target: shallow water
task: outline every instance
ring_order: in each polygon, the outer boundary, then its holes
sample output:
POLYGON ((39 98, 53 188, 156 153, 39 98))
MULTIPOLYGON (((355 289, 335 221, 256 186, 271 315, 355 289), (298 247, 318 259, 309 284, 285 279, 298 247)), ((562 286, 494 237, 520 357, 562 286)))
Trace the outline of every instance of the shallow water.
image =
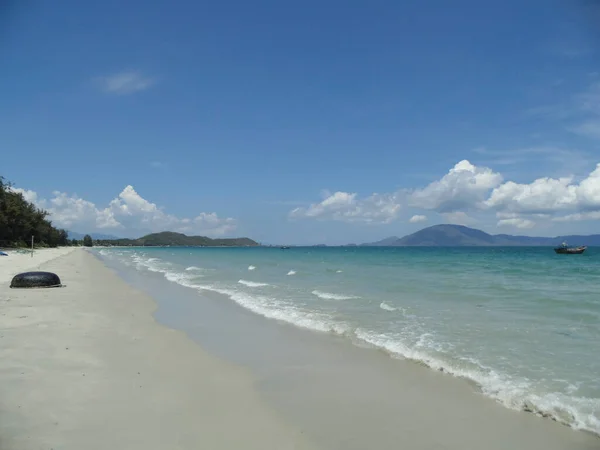
POLYGON ((600 433, 600 256, 592 249, 580 256, 555 255, 550 248, 294 248, 287 250, 263 248, 119 248, 97 250, 103 258, 124 263, 136 271, 161 273, 166 280, 203 292, 211 291, 225 295, 239 305, 260 315, 318 331, 339 334, 360 344, 376 346, 396 356, 417 360, 429 366, 475 381, 485 394, 512 408, 533 410, 553 417, 574 427, 600 433))

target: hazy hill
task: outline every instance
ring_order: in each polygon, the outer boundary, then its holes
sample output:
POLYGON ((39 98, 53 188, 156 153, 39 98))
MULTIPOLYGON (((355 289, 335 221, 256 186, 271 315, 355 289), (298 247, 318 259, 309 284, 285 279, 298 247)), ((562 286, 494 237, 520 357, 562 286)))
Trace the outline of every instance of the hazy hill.
MULTIPOLYGON (((99 233, 90 233, 89 235, 95 240, 99 239, 102 240, 109 240, 120 239, 119 237, 112 235, 103 234, 99 233)), ((71 231, 68 231, 68 237, 71 239, 81 240, 84 238, 85 234, 71 231)))
POLYGON ((213 239, 202 236, 188 236, 184 234, 172 232, 162 232, 160 233, 153 233, 137 239, 119 239, 99 240, 98 244, 103 245, 130 246, 224 246, 258 246, 258 243, 248 238, 213 239))
POLYGON ((422 230, 397 240, 391 245, 398 246, 471 246, 494 245, 494 237, 482 231, 458 225, 436 225, 422 230))
POLYGON ((550 237, 535 237, 506 235, 508 234, 491 235, 483 231, 460 225, 443 224, 431 226, 401 238, 390 237, 374 243, 363 245, 380 246, 554 246, 564 242, 574 245, 600 246, 600 235, 591 235, 587 236, 573 235, 550 237))
POLYGON ((400 239, 396 236, 392 236, 387 238, 386 238, 376 242, 370 243, 360 244, 363 246, 390 246, 394 245, 394 243, 400 239))

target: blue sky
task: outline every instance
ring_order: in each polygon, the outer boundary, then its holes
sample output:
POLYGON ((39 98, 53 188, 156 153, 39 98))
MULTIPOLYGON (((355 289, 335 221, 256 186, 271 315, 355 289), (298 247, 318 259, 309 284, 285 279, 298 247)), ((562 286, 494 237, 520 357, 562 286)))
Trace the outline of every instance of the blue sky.
POLYGON ((597 232, 600 218, 600 173, 594 173, 600 160, 600 16, 594 2, 553 0, 486 2, 472 0, 283 2, 279 1, 169 2, 165 1, 43 2, 13 2, 0 10, 0 150, 0 172, 30 199, 50 211, 55 224, 71 230, 129 236, 166 229, 215 236, 246 235, 267 243, 342 243, 371 241, 391 235, 402 235, 437 222, 463 223, 494 233, 545 235, 597 232))

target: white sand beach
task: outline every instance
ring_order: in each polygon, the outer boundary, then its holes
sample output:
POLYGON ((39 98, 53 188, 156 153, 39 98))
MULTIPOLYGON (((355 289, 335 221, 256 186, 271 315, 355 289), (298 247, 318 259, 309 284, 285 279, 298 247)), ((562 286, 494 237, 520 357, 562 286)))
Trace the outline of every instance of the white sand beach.
POLYGON ((259 399, 252 386, 253 379, 242 370, 211 357, 182 333, 158 325, 150 315, 156 306, 151 299, 131 288, 86 251, 81 249, 38 250, 34 256, 13 255, 3 258, 0 268, 0 415, 0 449, 16 449, 161 449, 311 449, 299 431, 283 424, 259 399), (39 268, 56 272, 66 288, 23 290, 9 289, 11 276, 20 271, 39 268))
POLYGON ((39 266, 47 262, 80 249, 76 247, 62 247, 64 248, 41 249, 35 249, 32 256, 31 252, 25 249, 14 250, 10 249, 4 251, 9 256, 0 256, 0 274, 3 282, 9 277, 11 277, 20 272, 27 271, 37 270, 39 266))
POLYGON ((153 299, 125 283, 120 277, 85 249, 38 250, 33 257, 13 254, 0 260, 0 449, 12 450, 55 449, 318 449, 448 449, 457 450, 502 449, 555 450, 600 448, 599 438, 529 414, 510 411, 477 394, 464 382, 406 362, 399 378, 397 361, 385 359, 394 369, 379 371, 381 355, 359 349, 343 350, 344 344, 332 344, 342 349, 340 370, 322 370, 326 366, 307 365, 289 366, 296 389, 287 389, 290 379, 272 380, 262 390, 249 370, 216 358, 182 333, 157 323, 151 315, 157 306, 153 299), (58 274, 66 288, 19 290, 8 288, 12 274, 29 269, 49 270, 58 274), (362 351, 357 367, 346 357, 362 351), (327 382, 328 373, 336 375, 327 382))

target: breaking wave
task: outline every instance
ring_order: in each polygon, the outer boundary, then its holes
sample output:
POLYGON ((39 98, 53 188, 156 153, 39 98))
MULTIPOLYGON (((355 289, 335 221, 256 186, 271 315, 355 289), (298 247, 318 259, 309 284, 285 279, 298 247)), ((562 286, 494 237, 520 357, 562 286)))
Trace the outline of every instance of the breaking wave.
POLYGON ((269 284, 267 283, 256 282, 248 281, 241 279, 237 282, 240 284, 250 287, 260 287, 269 286, 269 284))
POLYGON ((313 290, 311 293, 316 296, 322 299, 329 300, 346 300, 355 299, 359 297, 343 295, 313 290))
POLYGON ((391 311, 389 312, 396 311, 398 309, 384 302, 381 302, 379 306, 382 310, 391 311))

